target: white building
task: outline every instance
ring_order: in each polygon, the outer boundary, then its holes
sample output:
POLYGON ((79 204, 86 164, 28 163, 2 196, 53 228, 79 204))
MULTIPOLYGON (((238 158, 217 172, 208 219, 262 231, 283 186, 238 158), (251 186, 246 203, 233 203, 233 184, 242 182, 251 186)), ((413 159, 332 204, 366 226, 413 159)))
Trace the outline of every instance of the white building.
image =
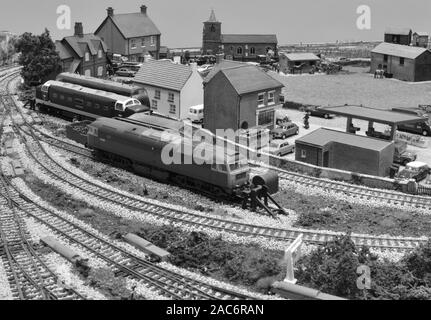
POLYGON ((133 81, 138 85, 142 85, 147 90, 153 111, 165 115, 182 120, 187 118, 189 107, 203 104, 203 80, 198 72, 195 64, 189 65, 174 64, 171 60, 165 60, 154 60, 145 62, 136 75, 133 81))

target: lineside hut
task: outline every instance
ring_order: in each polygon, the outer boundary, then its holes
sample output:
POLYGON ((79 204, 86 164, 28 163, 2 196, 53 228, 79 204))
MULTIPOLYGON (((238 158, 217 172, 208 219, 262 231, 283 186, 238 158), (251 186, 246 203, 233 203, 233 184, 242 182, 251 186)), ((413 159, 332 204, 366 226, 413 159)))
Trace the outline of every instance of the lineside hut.
POLYGON ((318 166, 337 169, 378 176, 385 176, 389 175, 391 166, 393 162, 394 150, 394 143, 382 140, 323 128, 321 128, 309 134, 296 140, 296 160, 318 166))

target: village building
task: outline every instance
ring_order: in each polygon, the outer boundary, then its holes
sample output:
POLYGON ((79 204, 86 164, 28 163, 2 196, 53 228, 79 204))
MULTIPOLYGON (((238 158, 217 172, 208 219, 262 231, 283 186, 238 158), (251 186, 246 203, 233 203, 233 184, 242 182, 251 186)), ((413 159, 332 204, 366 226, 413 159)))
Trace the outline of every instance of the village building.
POLYGON ((134 83, 142 86, 147 90, 153 112, 178 119, 186 119, 190 107, 203 104, 203 93, 202 78, 197 70, 196 64, 186 65, 178 64, 174 63, 170 60, 151 60, 144 63, 133 79, 134 83))
POLYGON ((378 176, 389 176, 393 161, 395 147, 393 141, 389 141, 357 135, 355 134, 337 131, 324 128, 320 128, 300 138, 295 141, 295 159, 298 161, 318 166, 378 176))
POLYGON ((203 35, 202 54, 207 55, 213 55, 223 53, 226 59, 245 61, 255 61, 259 60, 259 57, 265 57, 271 50, 274 55, 277 55, 277 46, 278 42, 275 34, 222 34, 221 29, 221 23, 216 19, 214 11, 212 9, 210 17, 204 24, 203 35))
POLYGON ((397 79, 411 82, 431 80, 431 52, 424 48, 383 42, 371 51, 371 72, 373 73, 377 70, 382 69, 389 75, 397 79))
POLYGON ((294 74, 295 73, 309 73, 318 63, 321 59, 313 53, 289 53, 281 52, 279 55, 279 61, 280 71, 286 74, 290 73, 294 74))
POLYGON ((154 59, 159 59, 160 55, 161 32, 147 14, 147 6, 141 5, 139 13, 114 14, 114 10, 111 6, 107 10, 107 16, 100 26, 96 30, 95 34, 101 37, 107 45, 111 54, 119 54, 126 57, 131 61, 144 61, 146 55, 150 54, 154 59))
POLYGON ((428 48, 429 42, 429 37, 428 33, 424 32, 414 32, 412 36, 412 44, 415 46, 419 47, 428 48))
POLYGON ((61 41, 56 41, 55 45, 60 57, 61 72, 66 72, 77 73, 83 75, 97 77, 102 77, 106 76, 107 60, 107 46, 101 38, 93 34, 84 34, 82 22, 76 22, 74 30, 74 35, 63 38, 61 41))
POLYGON ((284 85, 267 74, 255 66, 226 60, 219 63, 208 75, 204 81, 204 118, 203 122, 204 128, 214 133, 219 129, 247 130, 255 128, 266 129, 272 130, 275 125, 275 110, 281 107, 280 98, 281 90, 284 85))
POLYGON ((386 29, 384 35, 384 42, 403 45, 410 45, 412 42, 412 30, 409 28, 398 28, 392 27, 386 29))

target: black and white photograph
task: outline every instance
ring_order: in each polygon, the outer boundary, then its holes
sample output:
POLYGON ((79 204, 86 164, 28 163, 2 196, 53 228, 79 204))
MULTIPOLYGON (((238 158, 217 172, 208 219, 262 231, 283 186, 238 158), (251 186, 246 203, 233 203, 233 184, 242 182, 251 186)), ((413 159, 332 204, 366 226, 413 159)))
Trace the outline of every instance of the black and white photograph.
POLYGON ((411 301, 431 299, 431 2, 427 0, 274 0, 265 2, 238 0, 96 0, 0 0, 0 305, 7 300, 141 300, 147 311, 153 305, 158 314, 150 319, 252 318, 269 316, 270 306, 284 313, 295 300, 411 301))

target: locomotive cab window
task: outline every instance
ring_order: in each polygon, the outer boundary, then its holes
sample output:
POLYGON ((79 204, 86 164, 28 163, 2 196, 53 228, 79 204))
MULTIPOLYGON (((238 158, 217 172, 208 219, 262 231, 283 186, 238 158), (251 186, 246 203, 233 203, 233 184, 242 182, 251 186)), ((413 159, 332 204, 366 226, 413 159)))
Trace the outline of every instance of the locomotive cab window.
POLYGON ((124 111, 124 107, 122 103, 118 102, 115 104, 115 110, 120 111, 124 111))

